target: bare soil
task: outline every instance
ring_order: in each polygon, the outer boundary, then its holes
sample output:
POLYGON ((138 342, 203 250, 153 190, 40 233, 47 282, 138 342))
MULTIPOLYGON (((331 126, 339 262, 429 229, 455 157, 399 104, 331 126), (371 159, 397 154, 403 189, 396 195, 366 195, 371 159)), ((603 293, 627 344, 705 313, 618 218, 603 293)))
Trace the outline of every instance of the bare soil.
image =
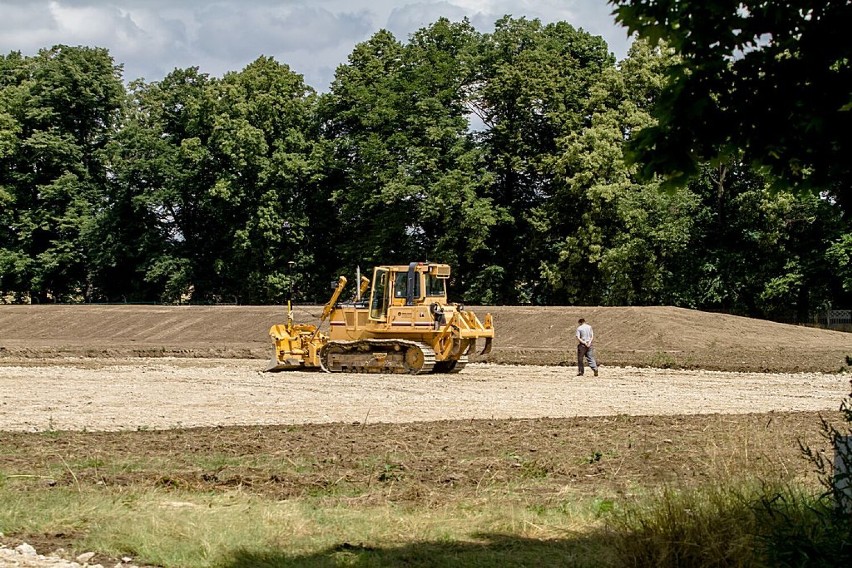
MULTIPOLYGON (((249 493, 277 501, 306 498, 358 507, 396 503, 406 507, 430 508, 460 502, 472 504, 511 499, 522 507, 571 507, 579 499, 620 500, 664 486, 681 488, 728 482, 742 476, 758 476, 770 483, 803 483, 817 488, 811 464, 802 458, 799 442, 830 456, 828 444, 818 429, 821 417, 839 423, 838 412, 773 412, 741 415, 614 416, 496 420, 452 420, 387 424, 349 423, 191 428, 147 431, 99 432, 63 431, 33 433, 0 431, 0 471, 24 479, 27 488, 114 492, 179 489, 192 492, 249 493)), ((75 548, 84 534, 59 526, 55 532, 6 534, 0 542, 11 548, 25 541, 44 554, 62 548, 73 557, 86 549, 75 548)), ((98 556, 92 560, 111 567, 119 563, 118 559, 98 556)), ((18 564, 10 566, 50 566, 45 563, 18 564)))
MULTIPOLYGON (((812 466, 802 460, 799 442, 827 451, 819 431, 820 417, 839 421, 838 407, 850 388, 844 357, 852 354, 852 335, 674 308, 473 308, 480 314, 493 313, 497 332, 494 351, 457 375, 409 376, 326 374, 315 372, 262 373, 272 348, 266 330, 284 319, 283 309, 266 307, 56 306, 0 306, 0 473, 46 487, 152 486, 227 491, 237 488, 278 499, 309 495, 358 496, 359 503, 402 501, 421 507, 459 498, 488 498, 489 488, 525 487, 530 501, 566 499, 566 491, 608 496, 671 483, 686 485, 757 470, 813 482, 812 466), (601 375, 576 377, 574 329, 580 316, 594 325, 601 375)), ((73 547, 76 535, 59 533, 5 535, 0 542, 10 545, 26 540, 41 550, 73 547)), ((296 309, 298 321, 315 322, 319 309, 311 306, 296 309)))
POLYGON ((15 365, 9 358, 0 367, 0 430, 37 431, 64 430, 136 430, 241 425, 344 423, 394 423, 462 420, 592 416, 745 413, 836 410, 849 385, 845 376, 819 373, 772 374, 601 366, 601 375, 577 377, 572 367, 471 364, 460 374, 427 376, 334 374, 315 372, 264 373, 261 360, 181 358, 80 359, 47 360, 20 359, 15 365))
MULTIPOLYGON (((788 479, 809 477, 809 465, 802 459, 798 441, 824 451, 828 445, 819 433, 819 414, 812 412, 776 412, 765 414, 724 415, 626 416, 492 420, 452 420, 423 423, 376 424, 348 423, 177 429, 153 431, 97 432, 68 431, 47 433, 1 432, 0 469, 31 474, 33 484, 45 487, 122 486, 172 487, 204 491, 240 488, 276 499, 303 497, 359 497, 359 503, 416 502, 432 505, 467 496, 488 497, 488 490, 536 481, 528 489, 548 499, 570 498, 570 492, 603 497, 628 494, 666 484, 689 486, 714 478, 725 480, 744 473, 773 472, 788 479)), ((837 413, 827 412, 821 415, 836 420, 837 413)))
MULTIPOLYGON (((673 367, 712 370, 768 372, 793 372, 812 371, 834 373, 844 365, 844 357, 852 352, 852 334, 670 307, 492 307, 469 307, 482 317, 487 311, 493 314, 496 330, 494 349, 483 361, 502 364, 575 365, 575 322, 582 316, 595 327, 597 356, 603 364, 613 366, 673 367)), ((179 306, 89 305, 60 306, 2 305, 0 309, 0 357, 56 358, 70 356, 101 357, 212 357, 268 359, 271 355, 268 327, 285 321, 286 311, 276 306, 179 306)), ((297 306, 294 311, 297 322, 317 323, 321 307, 297 306)))

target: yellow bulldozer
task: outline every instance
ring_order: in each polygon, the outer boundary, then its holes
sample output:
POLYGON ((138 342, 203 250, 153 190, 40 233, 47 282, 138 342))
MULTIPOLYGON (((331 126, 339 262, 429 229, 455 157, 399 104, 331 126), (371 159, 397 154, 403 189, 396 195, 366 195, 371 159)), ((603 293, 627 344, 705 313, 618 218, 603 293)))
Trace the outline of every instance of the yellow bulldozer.
POLYGON ((431 373, 457 373, 467 365, 469 352, 476 349, 477 339, 484 339, 483 355, 490 352, 494 335, 492 317, 488 313, 481 322, 475 314, 459 304, 450 304, 447 300, 447 282, 450 276, 450 265, 412 261, 409 265, 391 265, 374 267, 372 280, 361 276, 358 288, 350 301, 338 302, 348 280, 340 275, 330 301, 325 305, 318 325, 293 323, 292 304, 288 301, 288 323, 271 326, 270 333, 274 346, 274 353, 267 371, 279 371, 295 369, 320 369, 329 372, 426 374, 431 373), (319 331, 325 319, 329 319, 329 333, 319 331))

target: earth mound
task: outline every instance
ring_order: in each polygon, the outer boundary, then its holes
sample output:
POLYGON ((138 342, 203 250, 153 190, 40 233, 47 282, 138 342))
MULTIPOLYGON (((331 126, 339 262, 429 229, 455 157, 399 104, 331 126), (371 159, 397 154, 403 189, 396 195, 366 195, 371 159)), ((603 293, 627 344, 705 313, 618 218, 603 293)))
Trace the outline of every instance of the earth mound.
MULTIPOLYGON (((698 368, 710 370, 784 372, 810 371, 835 372, 843 366, 845 356, 852 354, 852 334, 672 307, 564 307, 494 306, 469 308, 482 317, 487 311, 493 315, 497 334, 492 353, 482 359, 473 355, 472 360, 507 364, 576 365, 574 330, 581 316, 594 326, 598 359, 604 365, 698 368)), ((270 325, 286 321, 286 310, 278 306, 162 306, 140 305, 0 305, 0 357, 13 358, 167 356, 245 358, 268 359, 271 355, 271 342, 267 336, 270 325)), ((294 315, 296 322, 317 323, 322 308, 318 306, 295 306, 294 315)))

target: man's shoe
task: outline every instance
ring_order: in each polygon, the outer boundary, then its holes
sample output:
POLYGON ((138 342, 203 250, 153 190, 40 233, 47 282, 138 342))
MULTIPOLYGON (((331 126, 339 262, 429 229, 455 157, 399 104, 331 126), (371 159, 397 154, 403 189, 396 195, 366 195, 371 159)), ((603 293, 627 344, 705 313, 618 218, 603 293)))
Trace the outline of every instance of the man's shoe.
POLYGON ((593 372, 594 372, 594 376, 598 377, 598 369, 594 369, 593 372))
POLYGON ((584 373, 577 373, 577 376, 583 376, 584 373))

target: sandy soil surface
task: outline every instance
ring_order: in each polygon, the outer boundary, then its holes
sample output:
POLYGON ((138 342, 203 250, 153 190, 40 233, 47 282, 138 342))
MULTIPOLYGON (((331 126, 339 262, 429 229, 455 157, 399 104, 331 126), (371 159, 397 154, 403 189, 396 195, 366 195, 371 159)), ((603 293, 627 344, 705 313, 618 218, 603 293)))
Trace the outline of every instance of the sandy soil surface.
POLYGON ((602 367, 601 376, 576 377, 574 368, 562 367, 471 364, 461 374, 424 376, 328 374, 317 372, 263 373, 257 360, 221 359, 138 358, 134 359, 83 359, 60 361, 6 360, 0 367, 0 431, 84 430, 103 431, 181 428, 207 426, 326 423, 397 423, 444 420, 631 415, 656 415, 837 410, 840 401, 849 391, 849 377, 822 373, 779 374, 673 370, 626 367, 602 367))

